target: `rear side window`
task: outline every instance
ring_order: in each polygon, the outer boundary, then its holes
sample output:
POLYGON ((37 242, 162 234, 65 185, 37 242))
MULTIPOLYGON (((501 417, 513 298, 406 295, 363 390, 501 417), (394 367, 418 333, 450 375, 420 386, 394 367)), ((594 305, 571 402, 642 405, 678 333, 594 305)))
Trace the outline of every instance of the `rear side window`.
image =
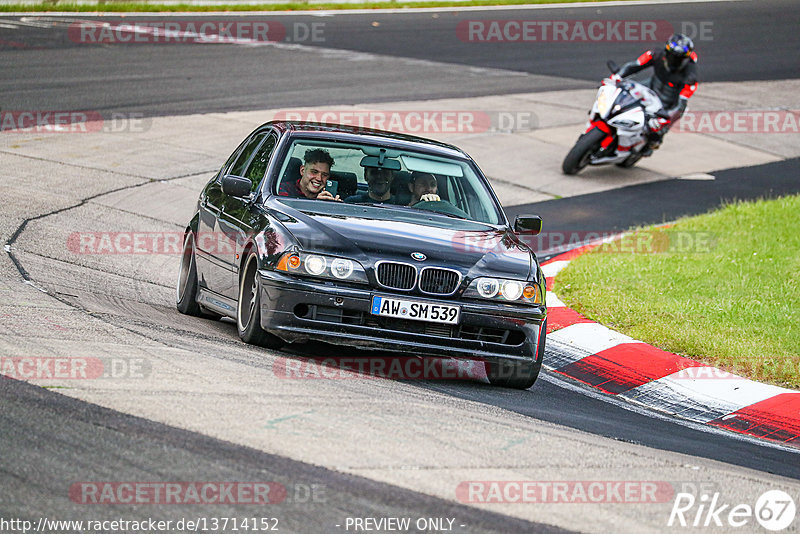
POLYGON ((252 183, 251 191, 255 191, 263 178, 270 158, 277 143, 277 137, 269 132, 263 132, 254 136, 241 151, 227 174, 249 178, 252 183))
POLYGON ((268 135, 256 152, 249 165, 244 175, 252 181, 252 186, 251 190, 255 191, 265 175, 269 160, 277 143, 277 137, 273 135, 268 135))

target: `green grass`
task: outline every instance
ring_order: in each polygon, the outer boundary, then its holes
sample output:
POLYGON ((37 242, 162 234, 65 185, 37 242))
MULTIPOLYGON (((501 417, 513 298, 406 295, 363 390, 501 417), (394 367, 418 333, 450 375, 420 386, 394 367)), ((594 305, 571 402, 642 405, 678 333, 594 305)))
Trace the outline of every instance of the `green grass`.
POLYGON ((686 356, 753 379, 800 389, 800 195, 773 200, 730 204, 713 213, 681 220, 667 229, 645 228, 621 243, 602 247, 575 260, 557 276, 554 290, 567 305, 602 324, 663 349, 686 356))
POLYGON ((420 2, 408 1, 391 1, 356 3, 324 3, 290 2, 279 4, 237 4, 195 5, 185 4, 167 5, 156 2, 125 2, 110 1, 93 4, 81 4, 51 0, 33 4, 0 4, 0 12, 48 12, 52 11, 87 12, 197 12, 220 11, 268 11, 386 9, 433 7, 451 7, 513 5, 562 3, 581 3, 589 0, 477 0, 420 2))

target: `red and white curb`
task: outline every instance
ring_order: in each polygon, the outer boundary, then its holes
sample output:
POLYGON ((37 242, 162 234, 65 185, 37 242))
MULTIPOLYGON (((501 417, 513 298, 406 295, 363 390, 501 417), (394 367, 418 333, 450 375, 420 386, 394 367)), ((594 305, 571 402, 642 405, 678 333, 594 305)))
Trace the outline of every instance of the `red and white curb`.
POLYGON ((588 245, 569 251, 541 264, 547 281, 548 326, 547 351, 543 366, 551 371, 581 382, 606 394, 677 417, 800 448, 800 392, 753 381, 657 348, 619 333, 588 319, 564 305, 552 291, 554 278, 571 260, 594 246, 588 245))

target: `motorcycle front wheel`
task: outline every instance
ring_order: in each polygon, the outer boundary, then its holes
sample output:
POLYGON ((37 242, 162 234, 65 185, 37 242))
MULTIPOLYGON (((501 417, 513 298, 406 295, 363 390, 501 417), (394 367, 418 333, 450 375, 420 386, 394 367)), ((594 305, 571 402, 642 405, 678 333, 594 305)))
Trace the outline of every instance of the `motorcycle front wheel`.
POLYGON ((595 127, 580 136, 577 142, 567 155, 562 164, 562 170, 565 175, 574 175, 584 168, 588 163, 591 155, 600 149, 600 144, 607 134, 598 128, 595 127))

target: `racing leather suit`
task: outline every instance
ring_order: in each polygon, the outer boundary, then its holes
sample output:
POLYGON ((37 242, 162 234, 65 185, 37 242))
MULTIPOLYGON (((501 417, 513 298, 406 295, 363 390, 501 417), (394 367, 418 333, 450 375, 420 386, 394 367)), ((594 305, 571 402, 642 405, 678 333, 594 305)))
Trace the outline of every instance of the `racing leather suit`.
POLYGON ((656 130, 651 138, 655 143, 659 143, 671 124, 682 116, 687 106, 689 98, 693 95, 697 88, 697 54, 693 52, 686 59, 680 69, 673 71, 668 68, 666 58, 666 52, 662 50, 657 52, 647 51, 636 60, 623 65, 617 74, 623 78, 634 74, 650 67, 654 69, 653 75, 647 84, 659 97, 665 112, 669 117, 669 124, 663 126, 660 130, 656 130))

